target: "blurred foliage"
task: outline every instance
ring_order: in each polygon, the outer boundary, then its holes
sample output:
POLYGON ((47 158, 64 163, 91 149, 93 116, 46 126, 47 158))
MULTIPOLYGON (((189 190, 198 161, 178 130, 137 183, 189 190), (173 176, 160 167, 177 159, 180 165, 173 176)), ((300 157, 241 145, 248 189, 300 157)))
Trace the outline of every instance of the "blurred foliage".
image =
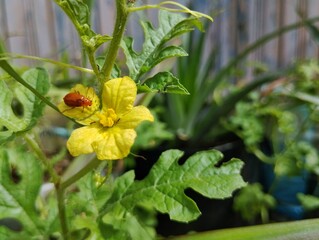
POLYGON ((231 117, 223 121, 224 126, 229 130, 235 133, 243 140, 248 151, 255 153, 261 160, 267 163, 275 164, 275 172, 280 175, 297 175, 301 170, 306 169, 316 173, 319 165, 319 161, 317 151, 313 145, 316 136, 308 137, 312 132, 317 122, 314 117, 318 111, 317 105, 319 98, 317 97, 318 89, 316 78, 317 78, 318 64, 312 60, 305 62, 300 62, 288 76, 280 78, 274 83, 267 86, 261 91, 255 91, 236 105, 234 113, 231 117), (261 145, 266 138, 271 142, 273 152, 270 154, 261 152, 261 145))
POLYGON ((262 189, 262 185, 258 183, 253 183, 255 184, 250 184, 243 188, 239 192, 234 199, 234 209, 239 212, 240 212, 242 217, 249 222, 252 223, 256 222, 257 218, 261 218, 263 223, 267 223, 269 220, 269 215, 268 211, 276 206, 276 201, 274 197, 269 194, 264 193, 262 189))
POLYGON ((311 195, 307 195, 300 193, 297 195, 299 200, 303 206, 307 211, 311 211, 319 209, 319 197, 311 195))

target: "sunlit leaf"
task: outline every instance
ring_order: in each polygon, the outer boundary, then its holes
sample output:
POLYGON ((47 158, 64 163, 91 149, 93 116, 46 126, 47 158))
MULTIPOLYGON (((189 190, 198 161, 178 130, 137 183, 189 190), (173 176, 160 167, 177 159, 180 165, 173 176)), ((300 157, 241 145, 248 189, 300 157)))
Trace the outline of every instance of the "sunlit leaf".
POLYGON ((317 27, 318 26, 316 26, 312 23, 308 21, 305 21, 306 26, 308 30, 312 36, 313 40, 318 44, 319 40, 319 31, 317 27))
POLYGON ((201 29, 202 27, 201 22, 196 18, 190 17, 188 18, 182 15, 165 11, 159 11, 159 27, 155 30, 150 22, 141 22, 144 31, 145 39, 142 51, 139 53, 135 52, 133 48, 133 38, 126 38, 122 41, 121 46, 123 48, 126 58, 126 62, 129 69, 130 75, 131 78, 138 82, 140 77, 151 69, 156 65, 164 60, 172 57, 187 56, 187 53, 182 48, 175 46, 164 46, 168 41, 184 33, 191 31, 196 27, 201 29))
POLYGON ((319 173, 319 161, 317 151, 315 148, 308 143, 303 141, 297 141, 288 146, 283 152, 275 156, 276 158, 275 173, 278 175, 283 175, 294 176, 300 174, 300 172, 306 169, 313 172, 317 174, 319 173))
POLYGON ((164 141, 174 139, 174 134, 168 130, 166 124, 158 119, 156 112, 152 111, 152 115, 154 116, 154 122, 150 122, 146 121, 141 124, 136 128, 137 134, 137 138, 136 138, 134 143, 132 152, 137 152, 133 149, 141 150, 139 149, 149 149, 157 146, 164 141))
POLYGON ((56 2, 63 10, 72 21, 80 36, 83 44, 85 46, 94 52, 99 46, 108 41, 112 39, 112 37, 105 35, 96 34, 92 29, 90 25, 90 13, 88 5, 82 0, 56 0, 56 2))
POLYGON ((81 37, 82 41, 85 46, 89 48, 94 52, 100 46, 104 43, 112 39, 113 38, 107 35, 105 35, 95 34, 93 31, 92 35, 94 36, 90 36, 86 35, 81 37))
MULTIPOLYGON (((42 114, 45 104, 29 90, 17 82, 9 80, 11 81, 0 81, 0 102, 1 106, 0 111, 0 143, 2 143, 9 139, 16 134, 26 131, 32 128, 42 114)), ((50 84, 49 83, 49 79, 47 71, 41 68, 27 70, 21 77, 41 94, 44 95, 48 92, 50 84)))
POLYGON ((68 7, 68 8, 72 14, 80 24, 87 24, 89 21, 89 15, 90 15, 88 6, 81 0, 66 0, 68 1, 63 1, 62 5, 63 4, 68 7))
POLYGON ((183 94, 187 94, 188 96, 189 92, 187 90, 172 73, 168 72, 161 72, 146 80, 142 85, 138 85, 138 91, 141 92, 153 92, 168 93, 183 94))
POLYGON ((298 199, 301 203, 304 208, 309 211, 319 209, 319 198, 316 196, 311 195, 307 195, 300 193, 296 195, 298 199))
POLYGON ((10 218, 16 222, 12 225, 14 226, 20 225, 21 227, 20 231, 15 232, 7 229, 5 230, 0 228, 1 233, 9 232, 12 236, 16 235, 22 237, 21 239, 27 239, 36 236, 41 236, 43 229, 43 219, 39 218, 35 204, 42 180, 42 171, 40 166, 36 159, 31 154, 27 153, 20 148, 16 148, 15 151, 9 151, 1 147, 0 152, 0 220, 2 220, 10 218))
MULTIPOLYGON (((256 219, 257 216, 261 217, 267 213, 269 209, 273 209, 276 205, 276 201, 274 197, 269 194, 263 192, 261 184, 257 183, 248 185, 240 190, 239 194, 235 197, 234 202, 234 209, 239 212, 240 212, 242 217, 246 220, 252 222, 256 219)), ((268 221, 268 219, 263 219, 264 221, 268 221)))
MULTIPOLYGON (((86 237, 86 239, 93 239, 97 240, 99 239, 103 239, 102 235, 103 231, 99 231, 99 223, 97 220, 98 212, 101 207, 110 196, 112 189, 112 185, 108 181, 106 184, 100 185, 99 181, 97 181, 95 177, 97 173, 91 172, 79 180, 76 184, 78 190, 76 193, 69 195, 67 199, 68 203, 68 207, 67 209, 71 224, 72 228, 69 230, 72 232, 72 236, 76 239, 81 239, 78 234, 82 231, 88 231, 89 233, 86 237), (72 216, 76 215, 76 217, 72 216)), ((79 165, 84 160, 83 157, 76 157, 73 166, 75 167, 79 165)))
MULTIPOLYGON (((170 150, 163 153, 151 170, 148 176, 144 180, 134 182, 134 173, 131 171, 123 175, 115 181, 114 191, 112 196, 102 209, 102 214, 107 213, 103 218, 104 223, 111 225, 111 223, 113 228, 122 229, 116 224, 122 224, 126 217, 132 217, 135 207, 139 205, 155 208, 158 212, 168 213, 171 219, 178 221, 187 222, 194 220, 201 214, 195 202, 184 193, 185 189, 190 188, 203 195, 209 198, 223 199, 231 196, 234 190, 244 186, 245 183, 240 175, 240 170, 244 164, 239 159, 233 159, 217 167, 216 164, 222 159, 223 155, 218 151, 214 150, 199 152, 188 158, 182 166, 178 162, 184 153, 178 150, 170 150), (118 223, 113 219, 118 219, 118 223)), ((131 234, 125 233, 131 237, 125 239, 134 239, 131 234)), ((151 239, 146 237, 142 239, 151 239)))

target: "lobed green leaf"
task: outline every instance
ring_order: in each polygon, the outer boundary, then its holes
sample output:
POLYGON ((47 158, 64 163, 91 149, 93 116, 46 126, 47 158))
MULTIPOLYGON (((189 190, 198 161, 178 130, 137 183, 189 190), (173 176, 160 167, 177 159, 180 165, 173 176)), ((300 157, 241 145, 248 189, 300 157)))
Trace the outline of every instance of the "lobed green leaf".
POLYGON ((8 234, 11 236, 22 236, 24 237, 19 239, 25 239, 42 235, 43 219, 38 218, 38 213, 35 204, 42 181, 42 171, 40 166, 36 159, 31 154, 27 153, 20 148, 16 148, 15 151, 10 151, 2 147, 0 150, 0 220, 2 221, 7 219, 11 219, 14 226, 20 226, 19 231, 14 232, 7 228, 0 228, 1 234, 8 234))
POLYGON ((188 158, 183 165, 179 165, 178 161, 184 153, 178 150, 170 150, 163 153, 151 170, 148 176, 144 180, 134 182, 134 173, 130 171, 118 178, 115 182, 114 191, 112 196, 104 206, 102 210, 103 221, 108 224, 115 224, 109 218, 110 215, 123 221, 128 215, 131 216, 136 206, 141 206, 154 208, 158 211, 164 213, 168 213, 171 219, 178 221, 187 222, 194 220, 201 214, 195 202, 184 193, 185 189, 190 188, 207 197, 219 199, 230 197, 235 189, 245 186, 245 183, 240 175, 240 170, 243 164, 239 159, 232 159, 228 162, 224 163, 219 167, 216 166, 224 156, 218 151, 214 150, 199 152, 188 158))
MULTIPOLYGON (((100 224, 100 231, 104 233, 104 238, 107 239, 136 239, 136 240, 140 239, 149 240, 154 239, 156 234, 153 226, 151 226, 145 222, 146 217, 141 218, 141 216, 134 211, 133 207, 136 206, 139 200, 135 199, 130 199, 133 200, 132 205, 129 211, 119 203, 111 204, 111 207, 108 203, 107 214, 103 216, 102 221, 100 224)), ((111 198, 108 202, 112 202, 125 197, 127 191, 134 182, 134 173, 135 172, 131 171, 126 173, 116 180, 114 184, 114 189, 113 194, 111 198)))
MULTIPOLYGON (((7 81, 0 81, 0 102, 1 106, 0 111, 0 144, 10 139, 17 134, 29 130, 34 126, 41 115, 46 104, 37 97, 29 90, 17 82, 7 81)), ((41 68, 36 68, 26 71, 21 77, 29 84, 38 91, 39 94, 44 95, 48 92, 50 85, 47 71, 41 68)))
POLYGON ((86 3, 81 0, 55 0, 58 5, 59 5, 72 21, 80 36, 82 41, 83 45, 90 49, 93 53, 100 45, 112 39, 112 37, 105 35, 96 34, 92 29, 90 25, 90 13, 89 8, 86 3))
POLYGON ((139 84, 137 85, 138 89, 138 92, 153 92, 157 93, 158 92, 163 93, 167 93, 184 94, 189 95, 189 93, 187 90, 172 73, 168 72, 162 72, 158 73, 152 77, 147 79, 144 84, 139 84))
POLYGON ((81 0, 66 0, 68 1, 63 1, 63 5, 64 4, 66 8, 68 8, 74 18, 81 24, 87 24, 89 21, 89 17, 90 15, 88 6, 81 0))
POLYGON ((187 53, 182 48, 175 46, 164 46, 168 41, 184 33, 192 31, 195 27, 202 29, 201 23, 198 18, 190 17, 188 18, 182 15, 165 11, 159 11, 159 27, 155 30, 150 22, 141 22, 142 27, 145 35, 145 39, 141 53, 136 53, 133 48, 133 39, 128 37, 123 39, 120 46, 123 48, 126 58, 127 65, 130 73, 130 77, 137 82, 140 81, 140 77, 151 69, 156 65, 164 60, 172 57, 187 56, 187 53))
POLYGON ((92 32, 91 36, 85 35, 81 37, 82 42, 83 44, 94 52, 104 43, 111 40, 113 38, 107 35, 104 35, 96 34, 93 32, 92 32))

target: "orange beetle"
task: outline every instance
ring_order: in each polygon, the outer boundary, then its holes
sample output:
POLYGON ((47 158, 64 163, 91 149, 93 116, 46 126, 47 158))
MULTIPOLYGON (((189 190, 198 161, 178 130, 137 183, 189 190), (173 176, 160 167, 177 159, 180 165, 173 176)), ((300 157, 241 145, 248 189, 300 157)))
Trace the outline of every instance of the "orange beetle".
POLYGON ((82 95, 78 92, 74 92, 72 93, 68 93, 63 99, 65 104, 68 106, 73 108, 78 107, 87 107, 92 105, 92 100, 82 95))

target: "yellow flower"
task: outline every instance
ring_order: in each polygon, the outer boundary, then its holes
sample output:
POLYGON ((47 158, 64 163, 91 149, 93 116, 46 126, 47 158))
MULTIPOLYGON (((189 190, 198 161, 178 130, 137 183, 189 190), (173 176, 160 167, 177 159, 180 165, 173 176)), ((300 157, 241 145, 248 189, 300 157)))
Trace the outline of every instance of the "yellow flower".
POLYGON ((93 123, 89 124, 90 121, 86 122, 84 127, 79 128, 73 131, 67 143, 67 148, 73 156, 95 152, 99 160, 115 160, 123 158, 128 155, 136 137, 135 127, 144 120, 153 121, 153 117, 148 109, 143 106, 139 106, 133 107, 137 92, 136 84, 131 78, 127 77, 113 79, 105 83, 102 95, 102 107, 101 111, 95 113, 91 118, 98 119, 93 123))

